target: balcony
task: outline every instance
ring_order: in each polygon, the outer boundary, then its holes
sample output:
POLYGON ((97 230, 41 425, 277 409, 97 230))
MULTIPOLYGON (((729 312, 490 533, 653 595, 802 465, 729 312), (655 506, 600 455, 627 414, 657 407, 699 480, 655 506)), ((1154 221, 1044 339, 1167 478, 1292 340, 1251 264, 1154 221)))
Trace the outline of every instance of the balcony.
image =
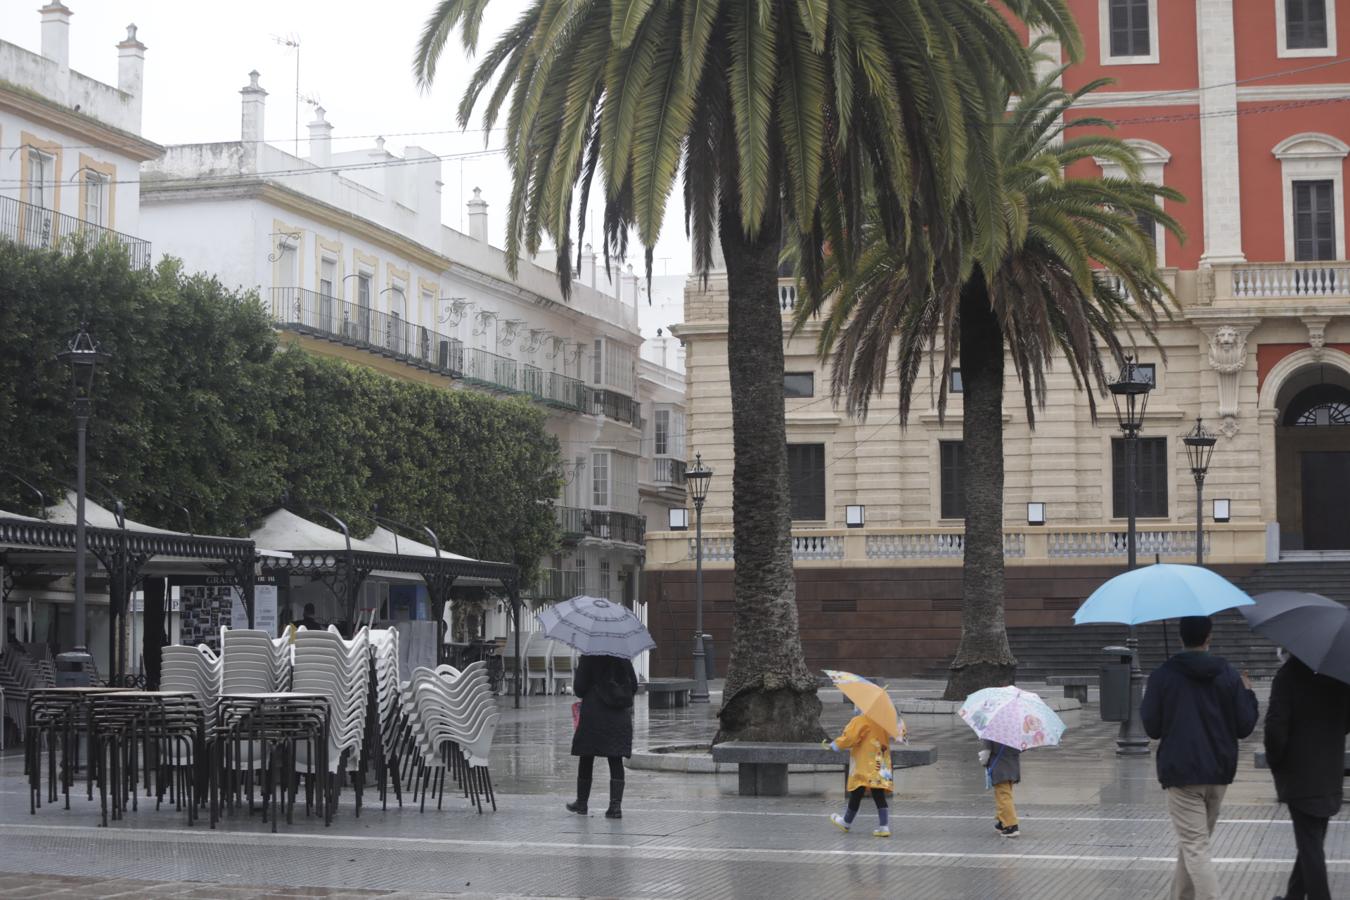
POLYGON ((516 360, 480 349, 470 348, 465 350, 465 365, 463 376, 466 382, 488 388, 510 392, 522 392, 519 365, 516 360))
POLYGON ((651 460, 652 482, 661 485, 667 485, 683 489, 686 482, 686 472, 687 466, 684 460, 666 457, 658 457, 651 460))
POLYGON ((641 421, 640 410, 640 404, 628 396, 605 389, 591 389, 591 412, 595 415, 601 415, 610 419, 636 425, 641 421))
POLYGON ((0 196, 0 236, 29 249, 49 249, 68 254, 77 247, 107 242, 122 246, 127 252, 133 269, 147 269, 151 263, 151 246, 149 242, 54 211, 9 197, 0 196))
POLYGON ((465 354, 462 342, 426 328, 409 324, 400 318, 305 289, 289 287, 271 289, 271 315, 275 323, 287 329, 335 341, 372 352, 450 377, 460 377, 464 372, 465 354))
MULTIPOLYGON (((795 567, 850 567, 893 568, 962 566, 966 539, 961 527, 918 527, 851 529, 794 529, 791 539, 795 567)), ((1126 530, 1118 526, 1080 525, 1049 527, 1005 525, 1003 534, 1005 559, 1007 566, 1123 565, 1127 554, 1126 530)), ((1204 534, 1206 564, 1250 564, 1266 561, 1266 529, 1262 523, 1207 524, 1204 534)), ((1141 526, 1136 538, 1140 558, 1159 557, 1166 561, 1193 562, 1195 558, 1195 526, 1182 523, 1141 526)), ((694 566, 696 542, 689 532, 661 531, 646 537, 648 569, 676 569, 694 566)), ((733 565, 735 555, 734 539, 730 528, 704 528, 703 563, 713 567, 733 565)))
POLYGON ((640 516, 626 513, 557 506, 554 511, 566 542, 573 543, 585 537, 634 544, 642 544, 645 537, 645 520, 640 516))
POLYGON ((1320 262, 1247 263, 1214 267, 1214 302, 1279 299, 1315 300, 1319 299, 1350 300, 1350 261, 1326 261, 1320 262))

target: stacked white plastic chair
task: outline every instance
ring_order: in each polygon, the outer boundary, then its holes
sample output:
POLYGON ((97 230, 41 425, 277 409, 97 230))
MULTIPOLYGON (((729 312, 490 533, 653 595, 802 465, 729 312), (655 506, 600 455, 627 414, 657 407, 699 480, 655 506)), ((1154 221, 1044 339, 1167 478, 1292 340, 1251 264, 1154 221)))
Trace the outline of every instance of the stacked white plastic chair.
POLYGON ((481 812, 484 797, 497 809, 489 769, 490 750, 499 717, 484 663, 476 661, 461 672, 443 665, 434 670, 420 668, 414 671, 409 682, 404 685, 402 695, 407 724, 406 744, 417 758, 413 778, 421 794, 421 806, 424 810, 428 789, 437 793, 440 808, 446 773, 452 771, 466 794, 481 812))
POLYGON ((574 689, 574 671, 576 660, 575 650, 562 643, 555 641, 550 641, 549 667, 551 680, 554 690, 558 693, 563 693, 565 687, 569 689, 574 689))
MULTIPOLYGON (((370 711, 368 704, 370 681, 370 630, 361 627, 350 641, 344 640, 336 629, 331 626, 325 631, 298 630, 295 635, 292 692, 325 696, 328 700, 330 717, 328 752, 328 773, 330 791, 340 787, 339 773, 351 769, 356 790, 356 810, 359 815, 363 785, 364 760, 363 752, 370 711)), ((309 760, 297 756, 296 769, 313 775, 309 760)))
MULTIPOLYGON (((382 801, 387 807, 387 766, 395 756, 401 710, 399 667, 400 654, 399 633, 395 628, 372 629, 369 633, 374 663, 374 695, 375 713, 372 734, 367 736, 373 746, 368 748, 370 752, 377 754, 376 761, 382 801)), ((402 795, 395 780, 395 790, 402 795)))
POLYGON ((263 630, 221 628, 221 694, 269 693, 287 690, 289 676, 288 637, 273 639, 263 630))
POLYGON ((176 645, 164 646, 162 650, 160 689, 166 691, 186 691, 195 695, 201 702, 206 715, 208 727, 214 724, 221 690, 222 676, 222 663, 214 652, 205 644, 200 644, 195 647, 176 645))
POLYGON ((540 633, 536 633, 530 636, 524 655, 524 663, 526 671, 526 693, 532 693, 536 681, 542 685, 542 693, 549 694, 553 692, 552 670, 549 657, 551 642, 540 633))

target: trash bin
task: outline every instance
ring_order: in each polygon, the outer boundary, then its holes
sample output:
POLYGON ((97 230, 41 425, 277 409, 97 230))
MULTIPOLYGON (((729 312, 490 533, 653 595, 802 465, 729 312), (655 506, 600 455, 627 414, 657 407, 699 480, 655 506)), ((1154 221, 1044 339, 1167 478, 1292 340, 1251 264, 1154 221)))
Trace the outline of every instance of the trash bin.
POLYGON ((94 664, 93 657, 85 651, 73 650, 58 654, 54 661, 54 681, 56 687, 91 687, 94 664))
POLYGON ((1129 720, 1130 708, 1130 678, 1133 653, 1130 649, 1120 646, 1104 647, 1104 652, 1111 656, 1117 657, 1117 661, 1110 661, 1102 664, 1099 679, 1101 720, 1111 722, 1123 722, 1129 720))
POLYGON ((716 677, 715 652, 713 638, 711 634, 704 633, 702 636, 703 640, 704 660, 705 671, 707 680, 712 682, 716 677))

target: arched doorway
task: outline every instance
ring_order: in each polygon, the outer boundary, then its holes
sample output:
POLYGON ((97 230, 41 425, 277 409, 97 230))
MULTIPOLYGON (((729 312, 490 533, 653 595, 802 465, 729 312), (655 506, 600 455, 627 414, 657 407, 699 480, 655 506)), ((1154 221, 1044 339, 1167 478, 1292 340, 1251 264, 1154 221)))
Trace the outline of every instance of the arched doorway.
POLYGON ((1302 367, 1289 376, 1280 387, 1277 403, 1279 414, 1275 428, 1277 503, 1281 551, 1350 551, 1350 374, 1337 366, 1317 364, 1302 367))

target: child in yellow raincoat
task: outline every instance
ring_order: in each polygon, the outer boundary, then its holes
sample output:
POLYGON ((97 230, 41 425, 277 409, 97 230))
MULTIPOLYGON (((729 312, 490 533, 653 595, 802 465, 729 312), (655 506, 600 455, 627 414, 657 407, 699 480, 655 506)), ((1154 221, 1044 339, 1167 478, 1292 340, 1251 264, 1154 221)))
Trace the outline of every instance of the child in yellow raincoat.
POLYGON ((883 728, 864 716, 855 708, 856 716, 846 725, 843 734, 827 745, 834 751, 850 751, 849 773, 847 784, 847 805, 844 814, 830 814, 833 825, 848 833, 865 795, 870 788, 878 812, 879 824, 872 834, 877 837, 891 837, 887 796, 894 788, 889 736, 883 728))

